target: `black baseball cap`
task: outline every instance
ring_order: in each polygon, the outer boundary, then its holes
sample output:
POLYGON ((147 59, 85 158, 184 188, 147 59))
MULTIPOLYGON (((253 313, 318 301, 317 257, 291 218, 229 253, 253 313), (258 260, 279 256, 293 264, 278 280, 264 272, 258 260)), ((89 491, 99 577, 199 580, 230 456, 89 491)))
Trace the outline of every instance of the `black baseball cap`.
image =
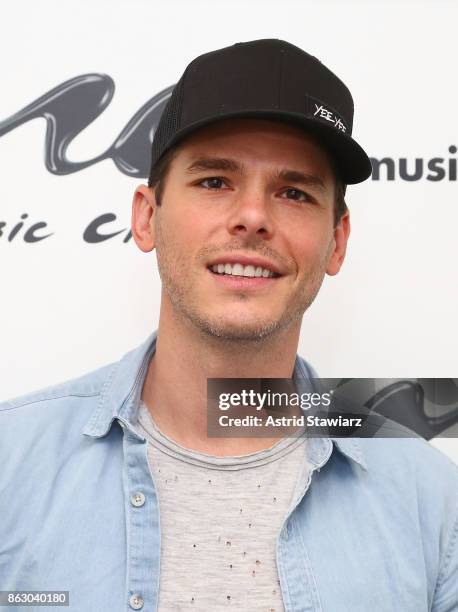
POLYGON ((223 119, 236 118, 261 118, 287 122, 303 128, 314 136, 329 153, 344 184, 355 184, 366 180, 371 174, 371 163, 366 153, 351 136, 354 110, 353 100, 350 92, 344 83, 316 58, 294 45, 279 39, 263 39, 239 43, 201 55, 191 62, 174 88, 161 116, 152 142, 152 170, 165 152, 187 135, 202 127, 223 119))

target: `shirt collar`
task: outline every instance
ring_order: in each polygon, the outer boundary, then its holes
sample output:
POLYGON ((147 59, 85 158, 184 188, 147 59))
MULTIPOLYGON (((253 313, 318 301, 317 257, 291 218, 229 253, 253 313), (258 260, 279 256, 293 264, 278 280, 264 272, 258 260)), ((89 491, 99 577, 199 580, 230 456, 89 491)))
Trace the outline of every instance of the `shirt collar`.
MULTIPOLYGON (((82 434, 97 438, 105 436, 109 431, 114 420, 118 420, 136 436, 135 426, 137 421, 139 402, 144 381, 149 363, 156 349, 157 333, 155 330, 146 340, 143 344, 128 353, 118 362, 114 365, 103 386, 97 406, 83 430, 82 434)), ((359 465, 366 471, 367 467, 360 444, 356 438, 331 438, 330 439, 335 447, 345 456, 359 465)), ((297 355, 293 376, 308 380, 312 377, 313 373, 302 358, 297 355)))
POLYGON ((156 348, 157 333, 155 330, 146 340, 143 344, 128 353, 118 362, 114 365, 103 386, 98 404, 93 414, 83 429, 83 434, 97 438, 105 436, 109 430, 113 422, 116 418, 134 433, 134 427, 137 421, 138 407, 144 380, 150 360, 154 353, 156 348))
MULTIPOLYGON (((332 441, 334 447, 349 459, 355 462, 365 470, 367 470, 367 466, 360 443, 357 438, 346 437, 348 438, 331 437, 327 439, 332 441)), ((313 381, 313 377, 317 376, 311 369, 306 362, 306 361, 297 355, 293 377, 298 377, 304 381, 310 381, 312 388, 317 390, 317 388, 313 381)))

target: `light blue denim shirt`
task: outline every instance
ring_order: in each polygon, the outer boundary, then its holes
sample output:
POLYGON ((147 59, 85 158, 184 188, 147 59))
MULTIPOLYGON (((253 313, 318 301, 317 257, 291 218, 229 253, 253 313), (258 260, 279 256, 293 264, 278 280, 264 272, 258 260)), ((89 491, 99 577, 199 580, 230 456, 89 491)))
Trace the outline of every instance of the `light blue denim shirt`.
MULTIPOLYGON (((81 612, 120 612, 134 609, 157 610, 160 569, 160 521, 156 491, 148 464, 146 440, 134 431, 145 372, 155 349, 155 333, 145 343, 118 361, 77 379, 0 405, 0 590, 69 590, 70 610, 81 612)), ((458 604, 458 468, 448 458, 421 439, 311 438, 305 446, 311 471, 295 499, 277 539, 277 567, 286 612, 457 612, 458 604)), ((298 356, 294 373, 305 378, 310 375, 309 366, 298 356)), ((33 609, 14 607, 4 609, 33 609)))

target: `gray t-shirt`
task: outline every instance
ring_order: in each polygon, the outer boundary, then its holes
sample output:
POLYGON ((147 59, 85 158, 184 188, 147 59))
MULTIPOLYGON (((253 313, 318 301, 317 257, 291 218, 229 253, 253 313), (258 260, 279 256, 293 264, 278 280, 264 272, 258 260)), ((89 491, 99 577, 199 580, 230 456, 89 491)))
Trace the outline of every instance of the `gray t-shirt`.
POLYGON ((276 540, 286 518, 300 476, 302 482, 304 475, 306 437, 283 438, 268 449, 245 455, 228 457, 214 456, 182 447, 161 432, 156 426, 146 405, 141 401, 137 429, 148 441, 148 458, 159 501, 161 541, 161 554, 159 612, 184 611, 217 612, 231 608, 240 612, 280 612, 284 610, 276 563, 276 540))

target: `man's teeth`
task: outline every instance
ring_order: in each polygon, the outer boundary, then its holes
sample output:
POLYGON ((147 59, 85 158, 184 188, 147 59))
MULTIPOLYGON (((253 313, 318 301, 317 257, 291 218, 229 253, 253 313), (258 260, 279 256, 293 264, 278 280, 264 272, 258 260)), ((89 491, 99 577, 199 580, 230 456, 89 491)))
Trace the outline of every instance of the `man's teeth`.
POLYGON ((221 263, 210 266, 212 271, 218 274, 227 274, 236 276, 257 277, 274 277, 275 275, 273 272, 260 266, 256 267, 252 265, 243 265, 239 263, 232 264, 230 263, 221 263))

